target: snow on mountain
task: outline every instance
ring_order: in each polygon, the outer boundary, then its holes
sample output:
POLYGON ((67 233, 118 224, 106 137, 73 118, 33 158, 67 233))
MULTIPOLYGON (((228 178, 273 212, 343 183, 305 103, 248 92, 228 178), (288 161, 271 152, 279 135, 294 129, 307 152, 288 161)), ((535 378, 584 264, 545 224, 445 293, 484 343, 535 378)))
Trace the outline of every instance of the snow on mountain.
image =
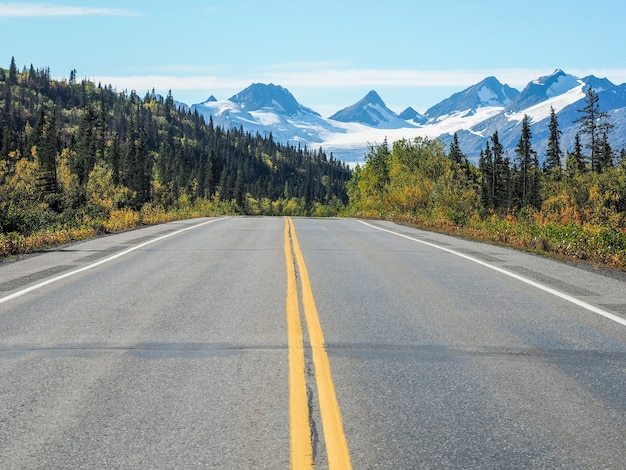
POLYGON ((425 116, 431 121, 441 121, 452 115, 457 115, 461 112, 469 116, 474 113, 477 109, 485 107, 499 107, 503 108, 512 101, 519 92, 513 88, 502 84, 494 77, 487 77, 486 79, 460 92, 454 94, 449 98, 442 101, 426 111, 425 116))
POLYGON ((279 142, 292 144, 299 143, 306 145, 315 142, 320 143, 320 132, 333 132, 341 134, 345 131, 324 119, 315 111, 298 103, 291 93, 285 88, 272 84, 262 84, 256 83, 236 94, 227 100, 218 101, 211 97, 202 103, 192 105, 190 110, 195 111, 206 117, 207 122, 210 116, 215 124, 225 128, 238 128, 242 126, 246 131, 266 136, 272 134, 273 138, 279 142))
POLYGON ((402 120, 407 121, 412 121, 413 124, 424 124, 428 121, 427 117, 421 114, 411 107, 409 106, 402 112, 398 115, 402 120))
POLYGON ((569 105, 585 98, 585 83, 578 79, 575 85, 560 94, 550 93, 546 93, 547 98, 531 106, 516 112, 506 109, 505 114, 510 121, 522 121, 524 115, 528 115, 532 122, 537 122, 549 118, 552 107, 556 114, 569 105))
MULTIPOLYGON (((626 108, 626 85, 616 86, 606 79, 599 79, 593 76, 580 79, 556 69, 552 75, 540 78, 528 84, 524 90, 508 105, 504 111, 474 126, 460 130, 457 135, 462 149, 474 162, 488 139, 497 131, 504 149, 509 153, 510 158, 515 159, 514 150, 520 138, 522 120, 525 114, 531 119, 532 142, 533 148, 538 154, 540 161, 544 158, 545 151, 549 137, 549 125, 550 109, 554 108, 561 132, 561 146, 564 153, 572 149, 575 135, 581 127, 576 121, 580 116, 580 110, 585 106, 584 101, 588 87, 592 86, 598 94, 600 109, 609 113, 610 120, 620 129, 618 110, 626 108), (599 92, 595 85, 606 88, 599 92)), ((626 145, 626 136, 619 132, 612 132, 609 136, 609 141, 614 148, 619 149, 626 145)), ((449 143, 453 135, 442 136, 443 141, 449 143)))
POLYGON ((556 112, 562 134, 562 149, 564 153, 572 148, 574 137, 580 126, 575 121, 580 115, 588 87, 592 86, 598 95, 601 110, 606 111, 615 127, 608 138, 614 149, 626 147, 626 84, 616 86, 607 79, 590 76, 581 79, 557 69, 554 73, 532 81, 520 92, 490 77, 436 104, 422 115, 409 107, 399 115, 390 110, 375 91, 369 92, 363 99, 325 119, 311 109, 301 105, 286 89, 275 85, 254 84, 227 100, 219 101, 212 97, 204 102, 190 107, 207 117, 211 116, 215 124, 227 128, 243 126, 245 130, 267 136, 271 133, 275 140, 283 143, 319 146, 337 158, 353 164, 361 162, 369 147, 376 144, 417 137, 438 138, 448 145, 456 132, 462 150, 472 162, 477 163, 479 154, 494 132, 498 131, 501 142, 511 158, 515 158, 514 150, 519 140, 523 115, 530 116, 533 148, 542 160, 549 134, 548 127, 551 108, 556 112))
POLYGON ((600 78, 593 76, 587 76, 581 80, 590 86, 592 86, 595 91, 599 93, 606 90, 612 89, 615 85, 606 78, 600 78))
POLYGON ((413 126, 388 108, 378 94, 372 90, 362 99, 353 105, 341 110, 329 117, 330 120, 338 121, 348 123, 358 123, 378 128, 391 129, 413 126))
POLYGON ((285 88, 270 83, 269 85, 256 83, 229 98, 229 101, 238 104, 243 109, 249 111, 271 110, 277 113, 294 117, 305 115, 321 116, 318 113, 309 108, 300 105, 292 94, 285 88))
POLYGON ((557 69, 554 73, 548 76, 541 77, 529 83, 512 101, 507 107, 507 111, 512 112, 518 112, 531 107, 546 100, 563 94, 581 85, 582 81, 571 75, 566 74, 561 70, 557 69))

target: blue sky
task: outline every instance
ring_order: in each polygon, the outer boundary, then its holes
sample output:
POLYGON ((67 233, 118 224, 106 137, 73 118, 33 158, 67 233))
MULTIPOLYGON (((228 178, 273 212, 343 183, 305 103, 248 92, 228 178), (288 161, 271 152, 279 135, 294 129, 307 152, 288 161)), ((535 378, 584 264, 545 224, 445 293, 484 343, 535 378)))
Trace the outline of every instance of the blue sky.
POLYGON ((531 80, 560 69, 581 77, 590 74, 607 78, 617 84, 626 82, 626 26, 626 7, 623 1, 533 0, 506 2, 499 0, 453 1, 389 0, 385 2, 342 0, 291 1, 281 0, 124 0, 51 0, 47 2, 0 2, 0 30, 2 34, 0 65, 7 68, 13 55, 18 66, 49 67, 53 78, 67 78, 74 68, 79 76, 114 85, 119 91, 134 90, 142 96, 152 88, 165 95, 170 89, 177 100, 192 104, 202 102, 211 95, 224 100, 253 83, 273 83, 288 88, 300 103, 327 116, 361 99, 370 90, 375 89, 390 108, 398 112, 410 105, 421 112, 445 98, 492 75, 508 85, 521 89, 531 80))

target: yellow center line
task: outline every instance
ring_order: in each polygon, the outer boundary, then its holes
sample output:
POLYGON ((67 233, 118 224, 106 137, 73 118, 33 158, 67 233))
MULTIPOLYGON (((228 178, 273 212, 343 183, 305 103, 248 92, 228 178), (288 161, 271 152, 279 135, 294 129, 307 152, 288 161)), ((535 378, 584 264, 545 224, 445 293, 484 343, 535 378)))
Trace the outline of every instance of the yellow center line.
POLYGON ((291 234, 291 242, 296 259, 301 280, 303 306, 311 347, 318 393, 319 403, 329 468, 334 469, 348 470, 352 468, 349 451, 345 434, 340 410, 336 395, 331 373, 330 365, 324 344, 323 334, 311 287, 308 273, 295 231, 295 227, 291 218, 286 218, 290 230, 285 235, 291 234))
POLYGON ((285 218, 284 243, 284 248, 287 270, 287 295, 286 299, 288 340, 289 386, 290 443, 291 468, 296 470, 313 468, 313 459, 307 393, 306 388, 304 352, 300 317, 295 269, 290 240, 289 225, 285 218))

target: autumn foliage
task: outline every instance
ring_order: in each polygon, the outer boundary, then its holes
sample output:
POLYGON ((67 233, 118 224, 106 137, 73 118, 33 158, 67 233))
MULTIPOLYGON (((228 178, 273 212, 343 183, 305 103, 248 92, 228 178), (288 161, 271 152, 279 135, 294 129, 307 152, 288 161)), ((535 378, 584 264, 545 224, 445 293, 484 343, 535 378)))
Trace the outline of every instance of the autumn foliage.
POLYGON ((626 163, 623 159, 619 164, 605 168, 600 172, 591 171, 537 170, 536 175, 539 190, 532 205, 508 205, 507 201, 519 201, 515 193, 515 166, 508 167, 510 176, 506 201, 491 201, 488 207, 482 195, 484 173, 465 159, 451 158, 440 141, 418 138, 411 141, 403 140, 394 143, 390 148, 387 142, 369 149, 363 166, 357 168, 348 184, 349 204, 347 213, 353 216, 388 219, 454 234, 500 243, 571 259, 587 261, 626 270, 626 163))

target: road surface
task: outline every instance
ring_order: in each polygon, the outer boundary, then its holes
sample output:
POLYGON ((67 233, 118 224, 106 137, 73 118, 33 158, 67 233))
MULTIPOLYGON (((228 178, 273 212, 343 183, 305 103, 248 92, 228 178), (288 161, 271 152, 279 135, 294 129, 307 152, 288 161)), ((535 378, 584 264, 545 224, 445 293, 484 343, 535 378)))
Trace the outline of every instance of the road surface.
POLYGON ((333 219, 227 217, 176 222, 77 243, 0 265, 0 469, 121 468, 125 469, 186 468, 353 468, 357 469, 470 468, 626 468, 626 283, 623 277, 565 264, 510 249, 430 233, 386 222, 333 219))

